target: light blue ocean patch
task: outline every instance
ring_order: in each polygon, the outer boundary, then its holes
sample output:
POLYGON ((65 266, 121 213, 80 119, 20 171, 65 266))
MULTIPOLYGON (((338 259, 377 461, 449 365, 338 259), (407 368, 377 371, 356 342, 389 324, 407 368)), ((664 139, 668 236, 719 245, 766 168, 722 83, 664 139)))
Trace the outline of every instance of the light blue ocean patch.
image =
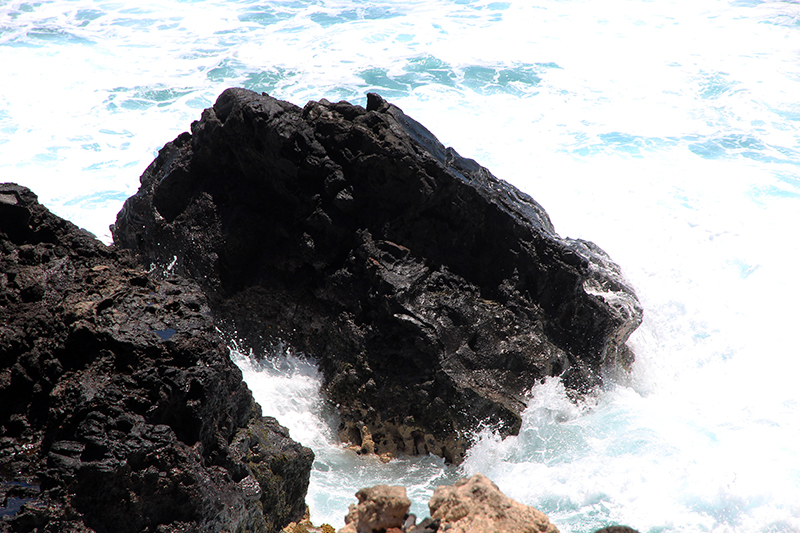
POLYGON ((46 152, 42 152, 33 156, 30 160, 34 162, 45 163, 51 163, 56 161, 60 159, 59 152, 61 150, 67 150, 70 148, 67 146, 50 146, 46 148, 46 152))
POLYGON ((109 95, 104 102, 109 109, 116 109, 117 107, 129 110, 141 110, 150 108, 154 106, 161 107, 165 107, 174 103, 179 99, 196 91, 192 88, 177 88, 167 87, 161 84, 152 86, 124 87, 118 87, 109 91, 109 95))
MULTIPOLYGON (((734 531, 741 525, 743 517, 750 511, 765 504, 768 500, 763 496, 746 496, 720 489, 714 496, 684 496, 683 501, 687 508, 712 518, 715 526, 724 526, 734 531)), ((717 527, 712 529, 717 530, 717 527)))
POLYGON ((186 101, 187 108, 196 109, 205 109, 213 105, 213 101, 206 97, 201 95, 198 95, 186 101))
POLYGON ((792 148, 766 144, 759 138, 747 133, 736 133, 727 135, 708 137, 688 136, 683 139, 690 141, 696 141, 688 143, 688 149, 697 155, 705 159, 729 159, 737 157, 742 157, 756 161, 766 163, 790 164, 800 166, 800 151, 792 148))
POLYGON ((752 265, 742 259, 736 258, 727 261, 728 266, 732 267, 739 275, 743 279, 745 279, 755 272, 761 265, 752 265))
MULTIPOLYGON (((218 48, 213 48, 197 47, 180 55, 179 60, 194 60, 199 59, 214 58, 218 57, 220 52, 218 48)), ((241 29, 235 29, 233 30, 227 30, 215 32, 215 35, 220 34, 243 32, 241 29)))
POLYGON ((57 154, 53 153, 40 153, 35 155, 30 159, 34 162, 43 163, 47 163, 54 162, 58 160, 57 154))
POLYGON ((465 67, 461 72, 461 82, 466 87, 479 94, 485 95, 500 94, 510 94, 516 96, 521 96, 530 93, 542 80, 540 75, 543 70, 551 67, 544 67, 534 64, 520 64, 511 66, 497 66, 473 65, 465 67))
POLYGON ((404 69, 408 73, 399 77, 399 81, 406 83, 411 86, 416 86, 432 84, 438 84, 450 87, 454 87, 456 83, 456 76, 453 70, 449 64, 431 55, 426 55, 408 59, 404 69))
MULTIPOLYGON (((788 105, 782 108, 778 108, 770 107, 769 110, 777 115, 783 119, 795 122, 800 122, 800 105, 788 105)), ((782 129, 780 123, 773 124, 778 129, 782 129)))
POLYGON ((568 495, 558 494, 539 499, 534 507, 539 510, 550 516, 552 516, 558 513, 573 513, 579 511, 582 506, 568 495))
POLYGON ((398 17, 402 14, 389 7, 381 6, 369 6, 367 7, 337 11, 329 10, 312 13, 309 17, 312 21, 318 24, 323 28, 327 28, 333 25, 351 22, 358 20, 384 20, 398 17))
POLYGON ((94 208, 103 206, 110 202, 123 202, 128 198, 129 194, 128 192, 116 190, 104 190, 91 193, 91 194, 76 197, 64 202, 63 206, 79 206, 83 208, 94 208))
POLYGON ((313 13, 308 18, 323 28, 327 28, 333 25, 342 23, 351 22, 358 19, 357 11, 353 10, 348 10, 335 13, 321 11, 313 13))
POLYGON ((93 21, 98 19, 104 15, 105 13, 99 10, 93 9, 81 9, 76 12, 75 17, 79 23, 79 27, 85 27, 93 21))
MULTIPOLYGON (((112 18, 111 25, 132 28, 142 30, 147 29, 162 21, 157 19, 141 17, 143 18, 129 17, 112 18)), ((151 13, 149 11, 139 8, 131 8, 129 9, 124 9, 119 11, 120 14, 127 14, 134 15, 151 13)))
POLYGON ((295 79, 300 75, 297 71, 285 69, 281 67, 277 67, 272 69, 247 73, 242 84, 243 87, 256 92, 265 92, 271 95, 283 81, 283 85, 291 84, 293 79, 295 79))
POLYGON ((379 92, 385 96, 393 97, 406 96, 412 88, 407 84, 401 83, 395 80, 394 77, 388 75, 388 69, 377 67, 373 67, 357 73, 364 81, 368 90, 379 92))
POLYGON ((365 102, 364 97, 364 92, 355 88, 347 86, 329 86, 320 91, 320 95, 324 95, 329 101, 336 102, 344 100, 353 103, 361 103, 363 106, 365 102))
POLYGON ((800 192, 796 188, 773 185, 767 185, 763 186, 753 186, 749 192, 749 197, 760 205, 766 205, 767 201, 777 199, 800 199, 800 192))
MULTIPOLYGON (((83 167, 82 170, 86 172, 91 172, 100 170, 118 168, 119 166, 119 160, 108 160, 94 163, 90 165, 83 167)), ((129 145, 129 143, 125 143, 123 144, 129 145)), ((122 149, 127 149, 127 145, 126 147, 122 149)))
POLYGON ((428 54, 407 59, 399 74, 390 74, 388 69, 375 67, 361 71, 359 75, 365 82, 368 90, 376 90, 390 96, 404 96, 419 87, 429 85, 440 85, 453 88, 457 87, 459 83, 458 75, 450 64, 431 55, 428 54))
POLYGON ((730 6, 743 7, 747 7, 749 8, 758 6, 766 2, 763 0, 734 0, 730 2, 730 6))
MULTIPOLYGON (((689 150, 705 159, 718 159, 731 156, 733 152, 740 152, 744 148, 750 148, 756 146, 763 148, 763 144, 757 139, 748 135, 738 134, 728 134, 730 135, 705 138, 700 142, 694 142, 688 145, 689 150)), ((697 136, 688 136, 687 140, 697 139, 697 136)))
POLYGON ((17 39, 4 42, 0 42, 0 47, 17 48, 21 48, 36 49, 45 47, 44 43, 33 42, 28 40, 23 40, 17 39))
POLYGON ((237 59, 231 58, 226 58, 219 62, 217 66, 211 69, 209 69, 206 75, 210 81, 219 82, 238 79, 244 74, 248 67, 243 63, 237 59))
POLYGON ((135 135, 126 129, 121 131, 117 131, 104 128, 99 130, 99 133, 110 135, 129 137, 133 137, 135 135))
POLYGON ((268 26, 292 18, 295 14, 282 11, 277 11, 271 7, 262 4, 260 5, 252 6, 245 9, 238 17, 241 22, 252 23, 262 26, 268 26))
POLYGON ((40 41, 44 44, 49 46, 54 45, 95 45, 95 41, 82 37, 61 29, 45 27, 36 28, 27 32, 28 37, 36 41, 40 41))
MULTIPOLYGON (((15 123, 11 122, 11 116, 7 110, 0 108, 0 133, 10 136, 14 134, 19 129, 19 125, 15 123)), ((0 143, 7 142, 7 140, 0 139, 0 143)), ((8 105, 8 102, 3 102, 3 105, 8 105)))
POLYGON ((698 80, 698 96, 703 99, 715 99, 733 91, 738 83, 728 79, 729 74, 722 72, 707 72, 701 71, 698 80))
POLYGON ((599 134, 595 138, 579 132, 574 134, 575 140, 573 146, 572 153, 583 157, 606 153, 619 154, 635 158, 643 158, 646 154, 670 148, 679 144, 679 139, 672 137, 652 137, 629 134, 624 132, 613 131, 599 134))

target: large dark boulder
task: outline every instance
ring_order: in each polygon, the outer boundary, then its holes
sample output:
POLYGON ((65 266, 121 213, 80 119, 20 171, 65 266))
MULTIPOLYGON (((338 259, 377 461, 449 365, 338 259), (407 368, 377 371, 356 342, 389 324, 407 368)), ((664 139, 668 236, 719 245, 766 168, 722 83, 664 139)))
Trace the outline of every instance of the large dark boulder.
POLYGON ((323 371, 327 396, 340 407, 343 437, 376 452, 434 453, 456 462, 463 458, 469 433, 484 421, 499 425, 505 434, 518 432, 527 392, 543 377, 561 375, 572 390, 583 391, 599 384, 604 367, 629 364, 633 357, 624 343, 641 321, 641 308, 617 267, 594 243, 558 237, 544 209, 527 195, 441 144, 429 131, 375 94, 369 95, 366 109, 350 103, 310 102, 303 108, 242 89, 229 89, 184 133, 166 145, 143 175, 138 193, 127 201, 112 230, 115 242, 136 252, 145 264, 168 265, 203 285, 218 322, 259 350, 281 341, 317 359, 323 371))
POLYGON ((29 190, 13 184, 0 184, 0 530, 20 532, 181 532, 258 531, 271 533, 302 516, 313 453, 291 440, 285 428, 261 413, 214 325, 206 298, 196 283, 173 275, 159 278, 138 269, 129 254, 104 245, 88 233, 49 213, 29 190))

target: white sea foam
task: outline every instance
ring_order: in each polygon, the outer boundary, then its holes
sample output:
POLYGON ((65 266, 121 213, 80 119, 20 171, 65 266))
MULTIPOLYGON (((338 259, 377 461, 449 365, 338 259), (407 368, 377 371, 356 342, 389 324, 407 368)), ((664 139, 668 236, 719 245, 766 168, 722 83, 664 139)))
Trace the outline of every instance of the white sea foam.
POLYGON ((420 514, 434 484, 479 469, 491 475, 508 494, 549 511, 562 531, 580 533, 617 520, 647 531, 799 532, 800 500, 800 394, 795 384, 797 345, 794 338, 800 289, 794 281, 800 257, 800 241, 794 237, 800 208, 800 9, 795 2, 641 0, 575 1, 412 0, 405 2, 342 0, 143 1, 134 5, 83 0, 11 1, 0 6, 0 176, 32 187, 46 205, 109 241, 108 226, 159 148, 189 126, 226 86, 240 85, 303 105, 310 98, 346 99, 363 104, 366 91, 379 91, 433 131, 441 140, 529 193, 547 209, 560 235, 593 240, 619 262, 645 307, 645 323, 631 338, 637 357, 630 382, 610 387, 591 405, 568 404, 556 380, 537 387, 520 436, 503 440, 484 432, 462 470, 446 469, 434 458, 407 459, 385 465, 355 456, 335 443, 335 424, 318 391, 319 375, 310 363, 288 359, 259 373, 244 359, 238 360, 260 402, 318 455, 308 496, 313 515, 336 525, 358 487, 376 482, 410 482, 420 514))
POLYGON ((411 510, 421 517, 428 516, 427 503, 435 486, 454 483, 459 474, 453 467, 446 467, 443 460, 437 457, 401 457, 385 463, 373 456, 360 456, 352 449, 340 443, 337 438, 338 424, 335 408, 328 403, 320 392, 322 378, 313 361, 280 348, 269 354, 244 354, 235 346, 231 351, 232 360, 241 368, 245 380, 265 413, 276 417, 280 423, 289 429, 292 438, 312 448, 316 456, 311 475, 311 484, 307 498, 314 523, 328 523, 338 528, 344 526, 344 516, 350 503, 355 503, 355 492, 364 487, 379 484, 401 484, 407 486, 407 494, 414 504, 411 510))

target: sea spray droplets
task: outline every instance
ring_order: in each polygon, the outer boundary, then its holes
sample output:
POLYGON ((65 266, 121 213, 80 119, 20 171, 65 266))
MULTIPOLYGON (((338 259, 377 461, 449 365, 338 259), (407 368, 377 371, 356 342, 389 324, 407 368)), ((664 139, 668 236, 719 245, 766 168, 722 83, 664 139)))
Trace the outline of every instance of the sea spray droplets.
POLYGON ((322 377, 313 360, 295 354, 284 346, 277 346, 274 352, 263 357, 246 353, 234 342, 230 348, 231 358, 243 372, 243 376, 265 416, 272 416, 289 429, 292 438, 314 450, 316 456, 312 471, 307 499, 313 521, 342 527, 344 516, 358 489, 379 484, 401 484, 405 486, 412 501, 412 512, 420 516, 428 516, 427 503, 436 487, 443 484, 451 484, 461 476, 457 469, 445 465, 443 459, 433 456, 401 457, 385 463, 375 456, 359 456, 356 451, 342 445, 336 436, 338 420, 335 410, 326 400, 320 390, 322 377))
MULTIPOLYGON (((767 394, 763 402, 750 402, 740 389, 727 391, 716 384, 710 374, 735 371, 731 364, 717 363, 703 370, 706 376, 685 375, 677 385, 644 396, 627 387, 614 387, 600 394, 593 405, 574 405, 555 378, 533 389, 533 398, 524 413, 521 435, 500 440, 493 432, 483 432, 469 453, 463 469, 468 473, 487 473, 509 497, 542 510, 563 530, 588 533, 600 527, 623 520, 644 531, 670 524, 682 528, 716 531, 759 531, 764 524, 775 524, 775 531, 795 531, 800 524, 795 518, 795 483, 800 477, 798 453, 782 444, 781 436, 795 424, 786 406, 794 401, 778 379, 778 390, 767 394)), ((731 375, 732 384, 740 379, 731 375)))
POLYGON ((281 351, 263 358, 245 355, 236 348, 231 348, 231 358, 242 371, 244 379, 252 391, 265 416, 274 416, 280 423, 288 428, 293 439, 315 449, 335 441, 333 431, 337 424, 334 410, 328 406, 320 391, 321 375, 317 367, 311 360, 296 356, 288 351, 281 351))

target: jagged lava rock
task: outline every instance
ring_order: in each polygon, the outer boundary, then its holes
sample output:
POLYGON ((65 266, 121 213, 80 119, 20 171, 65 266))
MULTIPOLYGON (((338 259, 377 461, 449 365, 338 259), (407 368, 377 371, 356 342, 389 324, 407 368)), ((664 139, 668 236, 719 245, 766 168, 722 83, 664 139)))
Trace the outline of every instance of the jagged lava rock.
POLYGON ((183 532, 258 531, 270 533, 303 515, 313 453, 290 439, 286 429, 261 413, 214 325, 205 296, 196 283, 174 275, 159 279, 137 269, 129 253, 105 246, 88 233, 46 211, 29 189, 11 184, 0 184, 0 502, 7 501, 0 520, 1 531, 29 532, 183 532))
POLYGON ((561 375, 572 390, 582 391, 599 384, 603 365, 629 364, 633 357, 624 342, 640 322, 642 312, 634 293, 609 257, 592 242, 558 237, 543 207, 475 162, 442 145, 427 129, 375 94, 368 95, 367 109, 344 102, 311 101, 303 108, 243 89, 229 89, 184 133, 165 146, 141 178, 141 189, 127 201, 111 231, 117 245, 133 249, 145 264, 168 265, 203 284, 217 319, 258 351, 282 341, 317 359, 324 375, 326 394, 340 408, 343 438, 377 453, 432 453, 460 463, 471 431, 484 422, 499 426, 502 434, 517 434, 528 391, 543 377, 561 375))
POLYGON ((505 496, 492 481, 482 474, 475 474, 471 478, 458 481, 452 486, 441 486, 436 488, 429 504, 432 518, 440 520, 439 531, 446 531, 450 533, 558 533, 558 529, 551 523, 546 515, 532 507, 521 504, 505 496))

